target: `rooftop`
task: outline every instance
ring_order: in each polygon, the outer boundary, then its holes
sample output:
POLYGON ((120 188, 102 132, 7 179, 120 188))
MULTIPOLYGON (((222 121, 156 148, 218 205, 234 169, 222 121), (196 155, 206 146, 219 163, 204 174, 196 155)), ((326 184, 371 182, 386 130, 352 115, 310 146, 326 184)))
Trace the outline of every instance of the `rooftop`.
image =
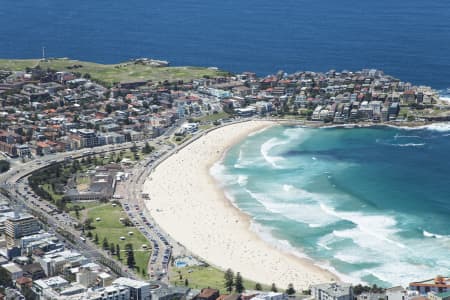
POLYGON ((121 277, 120 277, 113 281, 114 284, 126 286, 134 288, 140 288, 144 287, 149 286, 149 283, 141 281, 134 280, 129 278, 121 277))

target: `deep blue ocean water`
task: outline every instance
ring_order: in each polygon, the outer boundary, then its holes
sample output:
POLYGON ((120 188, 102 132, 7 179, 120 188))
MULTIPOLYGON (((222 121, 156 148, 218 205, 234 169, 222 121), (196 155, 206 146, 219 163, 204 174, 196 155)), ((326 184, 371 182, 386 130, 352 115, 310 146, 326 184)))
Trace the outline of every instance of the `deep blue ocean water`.
POLYGON ((450 125, 412 130, 393 128, 364 128, 350 129, 336 128, 318 129, 278 126, 253 135, 231 149, 222 163, 213 167, 212 173, 223 184, 227 194, 235 204, 254 219, 255 229, 264 238, 300 255, 305 255, 315 260, 322 266, 340 274, 345 280, 390 286, 434 277, 438 274, 448 275, 450 268, 450 178, 447 173, 450 168, 450 125))
POLYGON ((253 71, 261 75, 271 74, 281 70, 292 72, 299 70, 326 71, 333 68, 339 70, 358 70, 364 68, 377 68, 404 80, 419 84, 426 84, 438 89, 450 88, 450 2, 446 0, 397 0, 361 1, 357 0, 325 1, 287 0, 278 1, 258 0, 231 0, 215 1, 207 0, 159 1, 137 0, 123 1, 89 0, 71 1, 48 0, 28 1, 2 0, 0 10, 0 57, 11 58, 32 58, 41 56, 41 47, 46 45, 48 57, 68 57, 105 63, 114 63, 136 57, 150 57, 170 60, 175 65, 216 66, 233 72, 253 71))

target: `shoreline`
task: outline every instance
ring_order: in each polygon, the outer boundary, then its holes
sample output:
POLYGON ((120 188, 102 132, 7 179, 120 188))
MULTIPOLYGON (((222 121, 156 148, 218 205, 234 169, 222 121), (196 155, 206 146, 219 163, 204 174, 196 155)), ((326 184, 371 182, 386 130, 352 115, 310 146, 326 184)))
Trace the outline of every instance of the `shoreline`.
POLYGON ((274 283, 283 290, 291 282, 297 289, 307 289, 310 284, 338 280, 337 276, 329 271, 319 267, 313 260, 301 257, 268 242, 252 229, 255 225, 250 216, 238 209, 210 173, 211 166, 222 161, 230 147, 238 143, 249 135, 271 127, 279 123, 275 121, 260 120, 231 124, 209 131, 175 152, 156 167, 144 184, 143 191, 148 193, 151 200, 146 200, 145 203, 155 221, 178 242, 210 264, 224 270, 228 268, 241 273, 245 278, 267 285, 274 283))

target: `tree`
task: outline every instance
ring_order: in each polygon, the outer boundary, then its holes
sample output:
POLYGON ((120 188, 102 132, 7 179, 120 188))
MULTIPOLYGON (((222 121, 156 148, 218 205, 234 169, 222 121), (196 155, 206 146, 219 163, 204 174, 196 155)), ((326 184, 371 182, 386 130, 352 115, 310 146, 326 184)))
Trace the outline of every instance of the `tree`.
POLYGON ((233 290, 234 282, 234 275, 233 271, 229 268, 225 273, 224 275, 225 283, 224 285, 227 291, 230 292, 233 290))
POLYGON ((95 228, 93 227, 92 226, 93 219, 91 218, 87 218, 84 223, 84 227, 88 230, 95 228))
POLYGON ((289 295, 294 295, 296 292, 294 288, 292 283, 289 283, 288 287, 286 291, 286 294, 289 295))
POLYGON ((10 169, 10 165, 9 161, 5 160, 0 160, 0 173, 2 173, 8 171, 10 169))
POLYGON ((272 283, 271 287, 271 291, 274 292, 278 292, 278 290, 275 284, 276 283, 272 283))
POLYGON ((92 238, 92 234, 91 231, 88 231, 87 236, 88 238, 92 238))
POLYGON ((256 283, 255 286, 255 290, 260 291, 262 290, 262 287, 260 283, 256 283))
POLYGON ((245 289, 243 285, 243 280, 241 274, 240 276, 240 272, 237 272, 235 279, 235 291, 238 293, 242 293, 245 289))
POLYGON ((118 243, 116 246, 116 254, 119 261, 121 259, 120 254, 120 246, 118 243))
POLYGON ((186 278, 184 282, 185 286, 188 286, 189 284, 189 282, 187 278, 186 278))
POLYGON ((128 267, 132 269, 134 268, 136 263, 135 262, 134 253, 133 249, 132 244, 128 244, 126 245, 127 253, 127 263, 128 267))
POLYGON ((80 217, 79 209, 77 208, 76 207, 75 212, 76 218, 79 219, 80 217))
POLYGON ((146 142, 142 150, 142 151, 144 154, 148 154, 152 152, 153 151, 153 147, 152 147, 147 143, 149 142, 146 142))
POLYGON ((110 243, 109 247, 109 251, 110 251, 113 256, 115 252, 115 247, 114 243, 110 243))
POLYGON ((23 286, 25 287, 22 287, 21 291, 22 295, 26 298, 24 299, 28 299, 32 300, 36 299, 36 297, 34 293, 31 288, 32 287, 23 286))
POLYGON ((112 106, 110 106, 112 105, 108 103, 107 105, 106 103, 105 110, 108 114, 111 114, 113 110, 112 106))
POLYGON ((97 243, 98 245, 99 239, 97 233, 95 233, 94 241, 96 245, 97 243))

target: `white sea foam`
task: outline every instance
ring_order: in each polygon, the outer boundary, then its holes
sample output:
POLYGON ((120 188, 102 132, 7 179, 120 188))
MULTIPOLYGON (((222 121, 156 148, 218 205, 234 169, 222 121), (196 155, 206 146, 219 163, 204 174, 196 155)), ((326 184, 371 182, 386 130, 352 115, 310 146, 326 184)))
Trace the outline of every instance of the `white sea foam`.
POLYGON ((446 236, 433 233, 423 230, 423 236, 426 237, 439 239, 446 238, 446 236))
POLYGON ((276 156, 270 156, 269 153, 270 150, 277 146, 282 145, 287 143, 287 141, 281 141, 277 138, 271 138, 266 142, 262 144, 260 150, 261 154, 264 158, 272 167, 276 168, 280 168, 280 166, 276 163, 285 159, 282 158, 284 157, 276 156))
POLYGON ((223 187, 229 184, 232 184, 236 182, 236 177, 233 175, 227 174, 226 169, 226 167, 221 163, 223 162, 217 162, 210 168, 209 172, 212 177, 218 182, 221 187, 223 187))
POLYGON ((310 227, 317 227, 326 226, 337 221, 337 219, 329 215, 320 212, 317 202, 313 199, 322 197, 299 189, 296 189, 292 186, 288 185, 284 185, 283 188, 286 191, 291 191, 295 189, 295 193, 299 198, 304 200, 302 203, 289 203, 274 199, 271 199, 269 195, 260 193, 255 193, 246 188, 246 191, 250 196, 261 204, 268 211, 282 216, 296 222, 300 222, 306 224, 310 227), (314 200, 312 202, 307 200, 314 200))
POLYGON ((396 134, 394 137, 394 139, 407 138, 419 138, 419 139, 423 137, 416 135, 402 135, 396 134))
POLYGON ((317 244, 321 247, 328 250, 332 250, 331 244, 332 244, 338 240, 337 237, 332 234, 328 234, 319 238, 317 244))
POLYGON ((317 224, 311 223, 307 225, 311 228, 313 228, 322 227, 324 225, 320 224, 317 224))
POLYGON ((422 147, 426 145, 425 143, 407 143, 403 144, 390 144, 394 146, 405 147, 422 147))
POLYGON ((247 185, 248 180, 248 176, 244 175, 238 175, 237 182, 242 188, 244 186, 247 185))
POLYGON ((241 148, 239 151, 239 153, 238 158, 235 164, 234 163, 234 168, 243 168, 244 166, 242 165, 243 159, 243 152, 241 148))
POLYGON ((388 216, 363 214, 356 212, 338 212, 324 204, 320 204, 321 210, 330 215, 340 219, 349 221, 356 225, 357 227, 353 229, 349 229, 338 231, 333 231, 333 234, 342 238, 350 238, 360 245, 362 247, 369 248, 375 246, 380 241, 388 242, 400 248, 406 248, 402 243, 398 242, 391 238, 397 231, 394 227, 397 223, 394 218, 388 216))
POLYGON ((334 253, 334 258, 335 258, 344 262, 352 264, 358 264, 371 262, 376 263, 380 261, 373 257, 370 259, 361 255, 352 253, 350 253, 347 251, 341 251, 335 254, 334 253))
POLYGON ((284 158, 280 156, 272 156, 269 154, 271 150, 277 147, 284 145, 290 144, 294 142, 297 146, 302 142, 307 139, 309 135, 305 128, 296 127, 294 128, 288 128, 283 131, 282 135, 286 139, 278 138, 272 138, 267 141, 261 145, 260 152, 263 157, 272 167, 277 168, 282 168, 278 163, 284 160, 284 158))
POLYGON ((434 123, 432 124, 415 127, 399 127, 406 130, 419 130, 423 129, 433 131, 443 132, 447 132, 450 131, 450 123, 448 122, 445 122, 441 123, 434 123))
POLYGON ((285 192, 289 192, 293 190, 294 188, 294 186, 287 184, 283 184, 283 189, 285 192))
POLYGON ((344 274, 340 272, 328 262, 317 262, 314 264, 321 268, 329 271, 334 274, 336 274, 341 281, 354 283, 355 284, 359 283, 363 284, 367 284, 367 283, 363 281, 361 277, 357 276, 354 276, 352 272, 352 274, 344 274))
MULTIPOLYGON (((318 262, 317 265, 339 276, 341 280, 349 280, 354 283, 363 282, 362 277, 370 275, 375 276, 381 280, 394 284, 406 284, 414 280, 419 276, 431 276, 433 272, 442 272, 449 267, 449 262, 446 258, 436 259, 439 255, 438 250, 443 247, 436 247, 437 240, 444 243, 445 239, 416 239, 411 241, 403 240, 396 236, 398 224, 392 216, 375 215, 351 212, 342 212, 322 204, 319 208, 334 220, 347 220, 355 224, 355 228, 341 230, 337 229, 330 234, 322 236, 317 242, 317 247, 323 251, 331 252, 336 251, 334 258, 353 265, 368 263, 375 265, 346 274, 339 273, 329 262, 318 262), (341 243, 342 239, 351 238, 354 243, 341 243), (432 257, 434 261, 433 267, 429 265, 429 260, 424 257, 432 257), (406 248, 404 243, 409 244, 406 248)), ((264 194, 252 193, 253 197, 266 207, 296 219, 300 218, 309 222, 308 226, 312 228, 322 223, 321 219, 324 214, 317 210, 317 203, 311 206, 310 212, 301 205, 284 203, 277 207, 275 200, 270 199, 270 195, 264 194), (315 217, 310 220, 305 219, 309 214, 315 217)), ((295 252, 298 256, 298 249, 288 247, 292 245, 286 241, 281 242, 272 237, 270 231, 264 231, 263 239, 271 243, 278 243, 278 247, 288 252, 295 252)), ((285 183, 282 187, 282 192, 294 194, 302 190, 285 183)), ((323 196, 303 191, 303 196, 308 195, 317 200, 324 200, 323 196)), ((426 232, 430 236, 436 234, 426 232)))
MULTIPOLYGON (((376 143, 389 146, 400 147, 422 147, 426 145, 426 143, 393 143, 385 142, 385 141, 380 139, 376 139, 376 143)), ((394 138, 395 140, 395 137, 394 138)))
POLYGON ((293 141, 300 142, 308 137, 307 130, 306 132, 305 128, 296 127, 294 128, 288 128, 283 131, 283 135, 287 137, 288 137, 289 141, 293 141))
POLYGON ((234 196, 231 192, 225 190, 223 191, 225 196, 235 208, 240 209, 237 204, 236 201, 235 197, 234 196))
POLYGON ((319 242, 318 244, 317 242, 317 245, 327 250, 331 250, 333 249, 325 244, 323 244, 319 242))

